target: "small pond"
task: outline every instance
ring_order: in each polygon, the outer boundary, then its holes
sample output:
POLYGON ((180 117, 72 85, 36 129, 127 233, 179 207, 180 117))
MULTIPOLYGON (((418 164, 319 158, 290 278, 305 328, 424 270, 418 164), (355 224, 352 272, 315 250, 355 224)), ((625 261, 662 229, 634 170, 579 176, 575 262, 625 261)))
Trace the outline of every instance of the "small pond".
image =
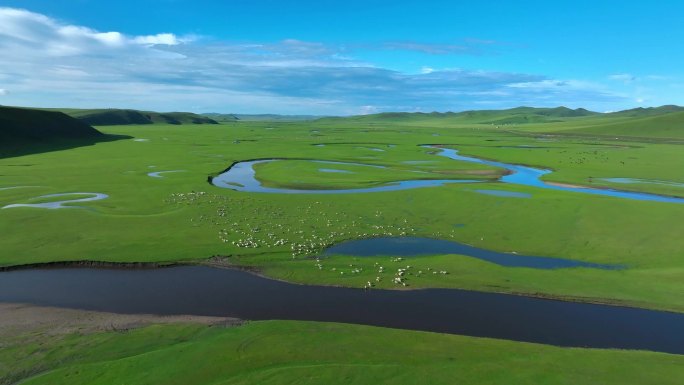
POLYGON ((161 178, 165 177, 161 174, 170 173, 174 173, 185 172, 185 170, 170 170, 168 171, 163 171, 151 172, 147 174, 148 176, 156 178, 161 178))
POLYGON ((508 267, 522 267, 542 269, 551 269, 580 267, 606 269, 618 269, 622 266, 599 264, 567 259, 538 256, 530 256, 511 253, 498 252, 484 249, 453 241, 419 237, 381 237, 347 241, 330 247, 324 251, 324 255, 345 255, 361 257, 378 256, 393 256, 412 257, 429 255, 450 254, 464 255, 508 267))

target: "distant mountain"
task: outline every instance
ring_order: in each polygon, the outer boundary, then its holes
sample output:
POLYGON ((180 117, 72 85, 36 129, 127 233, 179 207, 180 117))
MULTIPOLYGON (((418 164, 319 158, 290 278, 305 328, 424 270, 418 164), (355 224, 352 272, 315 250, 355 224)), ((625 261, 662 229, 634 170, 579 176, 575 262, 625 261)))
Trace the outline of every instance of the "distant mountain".
POLYGON ((605 114, 605 115, 609 116, 618 117, 622 116, 627 117, 639 117, 654 116, 684 111, 684 107, 673 105, 663 105, 665 106, 642 108, 642 107, 626 110, 605 114))
POLYGON ((328 118, 332 119, 349 119, 361 121, 394 122, 414 122, 437 121, 456 124, 461 123, 491 124, 496 125, 517 124, 545 123, 565 120, 570 118, 597 116, 601 114, 581 108, 571 109, 566 107, 546 108, 522 107, 502 110, 475 110, 459 112, 447 112, 443 113, 437 112, 425 113, 393 112, 355 116, 347 118, 328 118))
POLYGON ((212 113, 205 113, 201 115, 220 121, 228 122, 233 121, 307 121, 322 118, 322 116, 310 115, 290 115, 268 114, 234 114, 212 113))
POLYGON ((214 113, 203 113, 202 116, 207 117, 216 121, 221 122, 234 122, 239 120, 239 119, 236 115, 232 114, 214 113))
POLYGON ((544 108, 524 107, 520 107, 507 110, 502 110, 502 112, 530 114, 552 117, 558 117, 562 118, 571 117, 579 117, 600 115, 600 113, 587 110, 583 108, 572 109, 562 106, 554 108, 544 108))
POLYGON ((320 123, 331 122, 354 122, 372 124, 402 124, 419 126, 428 124, 441 125, 455 125, 474 124, 501 127, 508 125, 531 125, 517 128, 577 135, 600 135, 620 137, 636 137, 660 139, 684 139, 684 106, 666 105, 661 107, 639 108, 610 113, 600 113, 581 108, 573 109, 565 107, 548 108, 520 107, 502 110, 475 110, 459 112, 436 112, 426 113, 392 112, 346 117, 334 117, 321 119, 320 123))
POLYGON ((61 112, 12 107, 8 107, 0 106, 0 137, 4 141, 14 141, 43 142, 64 139, 94 138, 104 135, 84 122, 69 116, 61 112))
POLYGON ((244 121, 304 121, 315 120, 323 117, 324 116, 306 115, 289 115, 267 114, 234 114, 238 119, 244 121))
POLYGON ((156 124, 171 124, 175 125, 192 124, 218 124, 218 122, 208 117, 188 112, 174 112, 164 113, 126 109, 45 109, 52 111, 61 111, 86 123, 92 125, 100 126, 109 125, 133 125, 156 124))

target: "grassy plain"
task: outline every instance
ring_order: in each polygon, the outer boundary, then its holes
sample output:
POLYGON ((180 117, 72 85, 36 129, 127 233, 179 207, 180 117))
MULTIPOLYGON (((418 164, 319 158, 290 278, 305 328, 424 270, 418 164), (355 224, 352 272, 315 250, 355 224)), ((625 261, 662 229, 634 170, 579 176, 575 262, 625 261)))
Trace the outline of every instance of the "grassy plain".
MULTIPOLYGON (((259 267, 266 275, 295 282, 360 287, 371 280, 377 288, 407 289, 391 282, 396 268, 411 264, 406 288, 449 287, 612 303, 684 312, 684 240, 681 236, 684 205, 630 200, 495 183, 502 170, 440 158, 418 144, 442 144, 458 149, 463 154, 554 169, 545 180, 599 187, 610 187, 684 197, 684 187, 654 183, 612 184, 601 178, 634 178, 684 183, 684 159, 676 137, 602 137, 585 130, 604 117, 581 117, 574 121, 499 127, 488 124, 449 123, 425 118, 419 122, 335 119, 310 122, 243 122, 209 126, 154 125, 97 127, 103 133, 133 137, 76 148, 0 159, 0 205, 42 202, 41 195, 74 192, 107 193, 109 199, 73 204, 83 208, 52 210, 24 208, 0 209, 0 266, 13 266, 45 262, 83 260, 130 262, 203 262, 215 255, 230 264, 259 267), (412 235, 451 239, 493 250, 625 265, 624 270, 507 268, 460 255, 427 256, 398 262, 389 256, 368 258, 335 256, 317 261, 311 258, 325 246, 348 239, 385 235, 412 235), (458 184, 393 192, 332 195, 249 194, 210 186, 206 180, 236 161, 261 158, 300 158, 258 166, 257 177, 270 186, 306 188, 354 188, 413 178, 482 180, 477 184, 458 184), (531 193, 531 199, 480 195, 475 189, 498 189, 531 193), (362 163, 386 168, 307 162, 303 159, 362 163), (182 170, 153 179, 148 172, 182 170), (320 168, 353 171, 349 173, 320 172, 320 168), (416 273, 446 269, 449 275, 416 273)), ((3 339, 0 354, 0 384, 32 376, 27 384, 132 383, 225 384, 256 383, 367 383, 578 384, 675 384, 682 379, 682 356, 644 352, 562 348, 506 341, 348 325, 267 320, 231 329, 198 325, 158 325, 125 332, 55 335, 39 331, 3 339)))
POLYGON ((0 383, 18 373, 31 377, 21 384, 198 384, 361 384, 382 383, 405 384, 561 384, 678 384, 684 374, 684 356, 632 351, 562 348, 518 342, 330 323, 279 321, 263 321, 230 328, 189 325, 156 325, 125 332, 113 332, 83 335, 75 334, 47 337, 38 342, 33 335, 21 335, 13 338, 9 347, 0 351, 0 359, 16 360, 18 365, 0 368, 0 383))
POLYGON ((529 135, 483 126, 444 127, 370 123, 365 124, 333 121, 287 123, 260 122, 202 126, 128 126, 98 127, 107 134, 130 135, 133 139, 101 143, 91 146, 0 160, 2 187, 29 186, 0 191, 0 205, 37 202, 40 195, 73 192, 108 193, 109 199, 74 204, 89 209, 52 209, 16 208, 1 210, 0 264, 7 266, 44 262, 82 260, 133 262, 203 261, 213 256, 223 256, 228 263, 255 266, 271 276, 298 282, 360 287, 379 276, 378 288, 401 288, 390 282, 394 271, 390 257, 369 258, 333 257, 318 263, 309 257, 332 243, 355 238, 386 235, 414 235, 456 240, 487 249, 625 265, 625 270, 570 269, 548 270, 503 267, 462 256, 445 255, 411 259, 414 269, 447 269, 449 275, 408 275, 409 288, 452 287, 623 304, 684 312, 684 296, 681 221, 684 204, 636 201, 488 182, 502 171, 432 155, 417 144, 438 143, 453 146, 465 154, 555 169, 544 179, 600 187, 612 187, 684 197, 683 187, 647 183, 614 185, 599 178, 627 177, 684 182, 681 146, 666 142, 628 142, 593 138, 529 135), (257 176, 271 186, 310 186, 361 187, 408 177, 442 179, 482 179, 486 182, 380 193, 330 195, 250 194, 209 186, 206 176, 218 173, 235 161, 270 157, 327 160, 382 165, 385 169, 292 161, 277 162, 260 166, 257 176), (496 197, 476 193, 475 189, 501 189, 531 193, 531 199, 496 197), (320 167, 356 170, 354 174, 319 172, 320 167), (182 169, 153 179, 148 172, 182 169), (385 273, 379 274, 374 263, 385 264, 385 273))

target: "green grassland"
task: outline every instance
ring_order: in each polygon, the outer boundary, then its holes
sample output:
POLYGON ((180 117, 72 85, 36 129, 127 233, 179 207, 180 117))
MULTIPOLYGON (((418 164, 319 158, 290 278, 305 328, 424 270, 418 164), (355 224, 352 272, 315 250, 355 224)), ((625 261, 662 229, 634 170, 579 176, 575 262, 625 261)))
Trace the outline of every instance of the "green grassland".
POLYGON ((580 134, 590 134, 608 136, 620 136, 650 138, 684 138, 684 112, 675 112, 668 114, 627 119, 608 124, 594 125, 562 131, 563 133, 580 134))
MULTIPOLYGON (((72 204, 86 209, 15 208, 0 210, 0 266, 75 260, 130 262, 208 262, 257 267, 264 275, 299 283, 361 287, 371 280, 375 288, 410 289, 433 287, 458 288, 634 306, 684 312, 684 240, 681 236, 684 204, 629 200, 497 183, 501 169, 442 158, 420 144, 439 144, 458 149, 462 154, 553 169, 544 180, 684 197, 684 187, 654 183, 616 184, 601 179, 617 177, 684 183, 681 130, 672 130, 669 121, 681 119, 677 112, 646 111, 635 116, 596 116, 580 112, 581 117, 552 116, 555 122, 520 124, 464 123, 438 117, 325 119, 307 122, 235 122, 204 126, 154 125, 100 126, 97 130, 123 139, 63 150, 0 158, 0 205, 47 201, 40 195, 75 192, 107 193, 109 199, 72 204), (487 249, 626 266, 621 271, 580 268, 549 270, 504 267, 465 256, 439 255, 397 260, 391 256, 366 258, 335 256, 317 260, 311 257, 327 246, 350 238, 411 235, 455 240, 487 249), (264 194, 239 192, 210 185, 206 181, 236 161, 266 158, 293 159, 257 165, 257 177, 267 186, 305 188, 358 188, 407 179, 476 179, 482 182, 390 192, 355 194, 264 194), (530 193, 530 199, 481 195, 476 189, 496 189, 530 193), (615 126, 656 121, 648 130, 622 129, 620 139, 613 138, 615 126), (395 270, 410 265, 405 287, 391 283, 395 270), (339 161, 386 167, 314 163, 305 160, 339 161), (149 172, 181 170, 152 179, 149 172), (325 173, 320 168, 344 170, 354 173, 325 173)), ((0 383, 12 383, 28 377, 27 384, 131 383, 200 384, 338 383, 599 384, 674 384, 682 381, 682 356, 646 352, 563 348, 507 341, 329 323, 269 321, 228 328, 187 325, 160 325, 124 332, 60 336, 39 332, 7 338, 0 349, 0 383)))
MULTIPOLYGON (((213 256, 223 256, 227 263, 255 266, 271 276, 296 282, 360 287, 378 277, 376 263, 392 264, 390 257, 375 258, 331 257, 319 264, 308 257, 341 240, 388 235, 412 235, 454 240, 493 250, 628 266, 623 270, 572 269, 546 270, 504 267, 462 256, 445 255, 411 259, 416 270, 408 277, 409 288, 449 287, 616 303, 684 312, 684 264, 680 222, 684 209, 680 204, 636 201, 488 182, 496 178, 501 170, 439 157, 418 144, 441 143, 458 148, 463 153, 505 161, 553 168, 548 180, 600 187, 613 185, 602 177, 631 177, 684 182, 680 172, 684 164, 679 145, 666 143, 605 141, 595 138, 555 137, 550 141, 481 126, 443 127, 364 124, 341 120, 287 123, 257 122, 193 127, 175 126, 124 126, 98 127, 104 133, 126 135, 148 141, 122 140, 62 151, 2 159, 0 165, 2 187, 31 186, 0 191, 0 205, 31 202, 40 195, 71 192, 96 192, 109 194, 109 199, 74 204, 90 210, 17 208, 1 210, 1 264, 6 266, 55 261, 87 260, 131 262, 203 261, 213 256), (439 179, 480 179, 486 182, 379 193, 353 194, 258 194, 237 192, 208 185, 206 176, 218 174, 234 161, 260 158, 316 159, 382 165, 386 168, 324 164, 324 168, 355 169, 355 174, 318 172, 319 164, 295 160, 260 165, 257 175, 267 186, 366 187, 409 177, 439 179), (475 189, 501 189, 531 193, 530 200, 480 195, 475 189), (417 274, 428 267, 448 270, 448 275, 417 274), (153 179, 146 173, 166 170, 184 170, 153 179), (535 145, 544 148, 527 148, 520 145, 535 145)), ((684 187, 641 183, 618 188, 684 197, 684 187)), ((388 268, 375 287, 395 288, 388 268)))
POLYGON ((151 326, 133 331, 46 337, 38 342, 32 335, 20 335, 12 338, 0 353, 0 362, 17 361, 17 365, 0 367, 0 383, 10 383, 13 379, 30 377, 21 384, 198 384, 359 384, 382 383, 405 384, 576 384, 679 384, 684 373, 684 357, 650 352, 562 348, 518 342, 330 323, 279 321, 264 321, 231 328, 182 325, 151 326))

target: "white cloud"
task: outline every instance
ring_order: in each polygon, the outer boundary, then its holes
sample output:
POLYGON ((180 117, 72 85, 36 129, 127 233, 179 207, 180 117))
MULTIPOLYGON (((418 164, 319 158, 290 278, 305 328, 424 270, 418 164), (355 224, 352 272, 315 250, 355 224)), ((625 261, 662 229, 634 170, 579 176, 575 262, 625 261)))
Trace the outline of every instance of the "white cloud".
MULTIPOLYGON (((494 106, 564 104, 590 101, 603 103, 623 99, 592 84, 576 81, 551 80, 542 75, 459 69, 435 69, 426 65, 418 74, 391 70, 354 59, 353 54, 346 47, 291 39, 270 43, 234 42, 180 37, 170 33, 135 36, 115 31, 103 32, 82 26, 70 25, 30 11, 0 7, 0 81, 13 92, 5 99, 16 105, 82 107, 121 107, 166 110, 187 110, 208 111, 351 114, 396 110, 463 110, 482 104, 494 106)), ((429 45, 413 43, 396 43, 379 49, 410 49, 435 53, 458 52, 459 46, 429 45)))
POLYGON ((1 88, 0 89, 0 96, 8 95, 9 93, 9 91, 5 89, 1 88))
POLYGON ((5 52, 12 52, 27 56, 58 56, 94 55, 121 50, 127 50, 138 51, 140 47, 154 45, 179 45, 182 40, 173 34, 167 33, 145 36, 128 36, 120 32, 113 31, 107 32, 100 32, 86 27, 65 24, 40 14, 21 9, 5 8, 0 8, 0 48, 5 52))
POLYGON ((162 33, 160 34, 134 37, 133 40, 135 43, 153 45, 176 45, 181 44, 181 40, 175 35, 170 33, 162 33))

